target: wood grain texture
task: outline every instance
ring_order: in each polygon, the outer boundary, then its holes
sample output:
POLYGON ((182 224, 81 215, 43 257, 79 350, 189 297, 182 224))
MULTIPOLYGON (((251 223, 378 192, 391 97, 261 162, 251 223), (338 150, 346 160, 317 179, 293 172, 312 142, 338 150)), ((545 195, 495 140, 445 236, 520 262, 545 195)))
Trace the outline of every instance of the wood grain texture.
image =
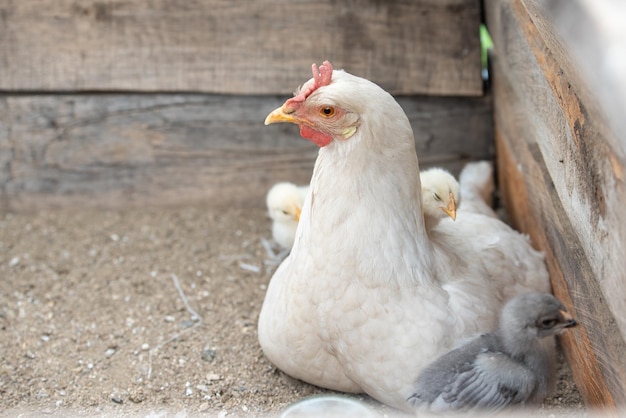
MULTIPOLYGON (((568 303, 572 303, 583 327, 564 338, 566 353, 572 367, 577 384, 586 401, 591 405, 626 406, 626 361, 624 357, 626 329, 626 272, 623 267, 623 250, 626 237, 626 217, 621 209, 626 203, 623 177, 624 157, 601 118, 595 118, 588 112, 585 101, 577 95, 551 49, 545 42, 523 2, 519 0, 492 1, 486 3, 488 23, 495 43, 494 64, 494 100, 498 165, 505 201, 518 227, 531 234, 536 244, 545 251, 555 293, 568 303)), ((559 52, 561 59, 567 58, 559 52)))
POLYGON ((616 138, 623 139, 612 146, 626 151, 626 120, 623 116, 623 111, 626 107, 626 42, 626 4, 618 0, 522 0, 537 30, 570 83, 572 88, 585 104, 587 111, 594 119, 605 120, 603 124, 612 129, 616 138))
POLYGON ((311 63, 329 59, 335 66, 377 82, 390 92, 401 94, 482 95, 478 30, 480 19, 480 2, 476 0, 396 0, 383 2, 375 0, 354 0, 342 2, 330 0, 267 0, 245 1, 219 0, 84 0, 79 2, 75 0, 0 0, 0 91, 66 92, 89 91, 195 92, 242 94, 288 94, 310 76, 311 63))
MULTIPOLYGON (((263 127, 263 121, 268 113, 282 104, 286 97, 195 95, 117 95, 21 95, 0 97, 0 163, 0 184, 4 209, 18 211, 54 206, 85 206, 118 207, 147 204, 160 205, 203 204, 216 207, 259 207, 265 205, 265 193, 274 182, 287 181, 303 184, 309 182, 318 147, 300 138, 297 127, 288 123, 263 127)), ((401 97, 397 99, 406 111, 416 134, 416 145, 422 167, 439 165, 458 173, 464 161, 493 158, 493 140, 491 120, 491 97, 478 98, 401 97)))

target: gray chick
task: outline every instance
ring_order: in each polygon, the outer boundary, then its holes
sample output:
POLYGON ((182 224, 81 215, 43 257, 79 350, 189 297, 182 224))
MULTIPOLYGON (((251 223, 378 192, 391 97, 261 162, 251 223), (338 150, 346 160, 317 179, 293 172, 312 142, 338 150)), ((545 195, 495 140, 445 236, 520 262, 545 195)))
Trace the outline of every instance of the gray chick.
POLYGON ((510 300, 502 309, 498 330, 472 338, 465 344, 443 355, 423 370, 416 381, 415 392, 406 400, 411 406, 437 412, 452 410, 498 410, 510 405, 521 405, 540 402, 551 392, 555 379, 555 335, 577 324, 567 312, 559 300, 547 293, 529 293, 520 295, 510 300))

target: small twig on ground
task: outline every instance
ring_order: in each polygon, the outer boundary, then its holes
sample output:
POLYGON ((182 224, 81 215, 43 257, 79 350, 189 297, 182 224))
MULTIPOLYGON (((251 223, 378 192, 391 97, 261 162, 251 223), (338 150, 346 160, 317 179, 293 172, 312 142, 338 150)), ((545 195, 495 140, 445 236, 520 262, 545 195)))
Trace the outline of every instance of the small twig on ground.
POLYGON ((202 317, 191 307, 187 298, 180 284, 179 280, 175 274, 172 274, 171 277, 178 292, 187 310, 191 315, 191 320, 202 322, 202 317))
POLYGON ((255 273, 259 273, 261 270, 261 268, 255 265, 247 263, 240 262, 239 265, 239 267, 243 270, 255 273))
POLYGON ((263 246, 270 259, 275 259, 276 257, 276 253, 273 251, 272 246, 269 241, 264 238, 261 238, 261 243, 263 246))
POLYGON ((203 321, 201 316, 190 306, 188 299, 181 286, 178 277, 174 274, 170 274, 175 287, 187 310, 191 315, 191 319, 196 322, 194 325, 182 331, 175 334, 171 337, 155 347, 150 349, 149 353, 147 379, 150 380, 152 373, 152 363, 153 355, 166 345, 173 341, 177 340, 179 338, 184 334, 202 324, 203 321))
POLYGON ((268 258, 265 259, 263 263, 266 267, 266 274, 272 270, 277 266, 281 264, 284 259, 286 258, 290 251, 289 249, 279 249, 278 253, 275 252, 273 246, 269 241, 264 238, 261 238, 261 243, 265 250, 267 254, 268 258))

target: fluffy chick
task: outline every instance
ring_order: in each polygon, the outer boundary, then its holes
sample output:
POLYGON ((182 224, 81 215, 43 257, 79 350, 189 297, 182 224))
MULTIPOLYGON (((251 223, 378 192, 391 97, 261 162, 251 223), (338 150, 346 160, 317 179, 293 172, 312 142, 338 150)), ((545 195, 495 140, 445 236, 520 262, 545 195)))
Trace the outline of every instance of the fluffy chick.
POLYGON ((268 192, 266 198, 266 202, 269 216, 272 220, 272 234, 275 241, 284 249, 291 249, 293 245, 298 224, 303 204, 308 190, 308 186, 298 186, 292 183, 286 182, 281 182, 272 186, 268 192))
POLYGON ((439 358, 423 370, 416 381, 415 392, 407 400, 412 406, 425 408, 433 412, 449 410, 498 410, 507 406, 541 402, 551 392, 555 379, 555 347, 554 336, 565 329, 576 325, 576 321, 567 313, 561 302, 548 293, 527 293, 515 297, 503 307, 498 328, 495 332, 480 335, 439 358))
POLYGON ((427 230, 429 230, 447 216, 455 220, 457 208, 460 203, 459 183, 449 172, 443 169, 435 167, 427 170, 421 171, 420 176, 422 195, 422 208, 427 230))

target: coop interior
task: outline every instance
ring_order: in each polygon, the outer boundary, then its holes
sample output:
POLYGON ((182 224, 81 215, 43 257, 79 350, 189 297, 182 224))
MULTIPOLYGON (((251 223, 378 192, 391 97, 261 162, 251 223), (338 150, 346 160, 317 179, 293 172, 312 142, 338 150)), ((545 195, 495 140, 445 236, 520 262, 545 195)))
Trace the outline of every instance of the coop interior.
POLYGON ((298 399, 327 391, 290 379, 265 360, 256 340, 256 320, 267 284, 277 263, 267 247, 271 229, 264 198, 271 185, 281 181, 308 184, 319 147, 303 139, 291 123, 264 127, 263 120, 311 76, 311 63, 329 59, 335 67, 373 81, 395 96, 411 121, 421 170, 439 165, 457 175, 466 162, 488 160, 494 164, 497 208, 515 228, 529 235, 535 248, 545 253, 554 293, 582 325, 559 340, 583 408, 617 409, 626 404, 626 271, 624 261, 626 230, 624 168, 626 161, 626 32, 621 25, 626 11, 618 1, 515 0, 319 1, 258 0, 244 3, 224 0, 182 1, 0 1, 0 274, 0 340, 5 364, 0 372, 1 409, 58 411, 66 408, 116 411, 174 406, 196 412, 217 411, 228 416, 276 412, 298 399))

